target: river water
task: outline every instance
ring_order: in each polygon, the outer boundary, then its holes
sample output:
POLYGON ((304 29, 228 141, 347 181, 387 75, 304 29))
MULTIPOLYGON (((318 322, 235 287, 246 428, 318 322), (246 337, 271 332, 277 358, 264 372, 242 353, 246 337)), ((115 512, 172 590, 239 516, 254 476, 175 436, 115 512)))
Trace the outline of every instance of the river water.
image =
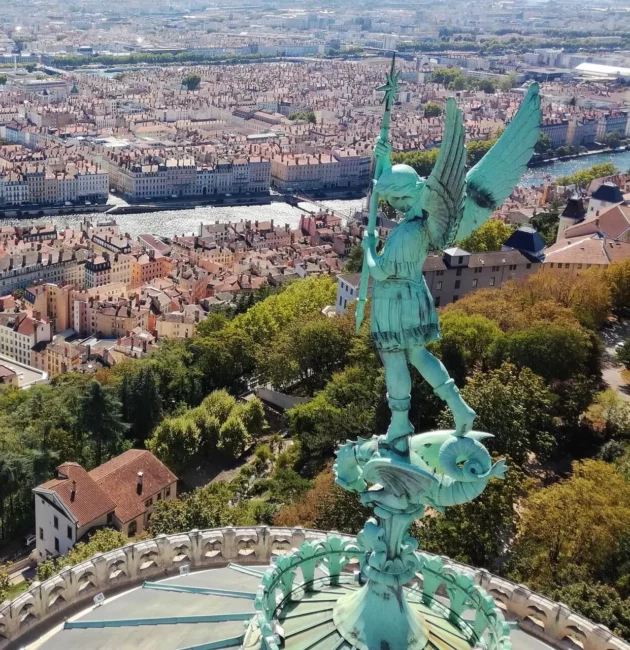
MULTIPOLYGON (((273 219, 279 225, 287 224, 292 228, 296 228, 304 211, 317 211, 318 207, 309 203, 300 203, 298 208, 279 202, 260 206, 207 206, 189 209, 125 215, 117 215, 116 219, 122 231, 128 233, 134 238, 143 233, 149 233, 169 237, 179 234, 198 233, 200 223, 225 222, 236 222, 246 219, 264 221, 273 219)), ((612 161, 620 171, 626 171, 630 166, 630 151, 612 154, 598 154, 554 163, 529 169, 523 177, 521 184, 526 186, 539 185, 551 178, 572 174, 581 169, 612 161)), ((350 217, 358 208, 365 207, 365 201, 357 200, 333 200, 319 202, 344 218, 350 217)), ((91 214, 51 217, 46 217, 35 221, 51 221, 59 226, 76 228, 83 217, 95 221, 106 218, 101 213, 91 214)), ((24 225, 24 220, 6 219, 0 221, 0 225, 24 225)))

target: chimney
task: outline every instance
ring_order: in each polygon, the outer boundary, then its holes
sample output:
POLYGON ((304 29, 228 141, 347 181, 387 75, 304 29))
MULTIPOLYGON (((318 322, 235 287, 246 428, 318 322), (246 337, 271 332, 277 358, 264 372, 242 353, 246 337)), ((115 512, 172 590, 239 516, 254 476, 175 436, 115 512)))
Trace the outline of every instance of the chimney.
POLYGON ((137 475, 137 494, 141 496, 143 489, 143 472, 139 471, 137 475))
POLYGON ((73 502, 75 501, 76 493, 76 481, 74 480, 72 480, 72 484, 70 498, 71 502, 73 502))

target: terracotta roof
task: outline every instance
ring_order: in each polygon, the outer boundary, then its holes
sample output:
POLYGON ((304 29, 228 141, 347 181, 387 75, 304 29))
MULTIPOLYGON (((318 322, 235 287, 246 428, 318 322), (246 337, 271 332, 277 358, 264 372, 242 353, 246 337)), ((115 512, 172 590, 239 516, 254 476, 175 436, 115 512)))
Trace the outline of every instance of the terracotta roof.
POLYGON ((545 251, 545 266, 554 263, 579 264, 604 265, 609 265, 609 260, 604 249, 604 240, 596 236, 586 236, 584 237, 576 237, 558 242, 545 251))
POLYGON ((66 506, 78 520, 79 527, 86 525, 115 510, 116 505, 110 497, 90 476, 78 463, 64 463, 57 468, 59 475, 63 477, 49 481, 39 486, 39 488, 48 489, 57 493, 66 506), (74 498, 71 497, 73 479, 76 483, 76 490, 74 498))
POLYGON ((177 481, 177 477, 153 455, 149 451, 132 449, 91 471, 89 475, 116 503, 115 515, 123 524, 137 517, 146 511, 144 503, 147 499, 177 481), (137 493, 138 472, 143 472, 143 486, 141 494, 137 493))

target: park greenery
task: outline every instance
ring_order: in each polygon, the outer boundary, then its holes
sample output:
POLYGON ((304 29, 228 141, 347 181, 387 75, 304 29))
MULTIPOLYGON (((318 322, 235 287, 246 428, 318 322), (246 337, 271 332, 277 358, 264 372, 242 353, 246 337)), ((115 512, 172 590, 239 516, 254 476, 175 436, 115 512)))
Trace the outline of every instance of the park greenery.
POLYGON ((188 91, 192 91, 197 90, 200 86, 202 78, 199 74, 189 73, 182 79, 182 84, 188 91))
MULTIPOLYGON (((194 490, 185 482, 178 498, 158 503, 151 519, 149 536, 218 526, 271 524, 357 532, 368 515, 358 499, 335 485, 331 468, 337 444, 385 431, 389 418, 382 366, 369 337, 369 317, 355 333, 353 307, 337 319, 324 316, 320 310, 336 301, 335 279, 324 276, 295 281, 278 290, 257 293, 234 309, 214 313, 200 325, 196 338, 168 342, 143 359, 129 360, 90 376, 69 373, 28 391, 0 388, 0 539, 12 541, 32 527, 32 486, 51 477, 60 461, 77 461, 89 469, 130 447, 147 447, 183 479, 206 468, 230 469, 229 480, 216 480, 194 490), (252 381, 303 399, 282 418, 263 409, 259 400, 240 401, 252 381)), ((486 444, 494 455, 508 458, 510 469, 504 482, 493 480, 478 500, 428 517, 412 526, 422 548, 485 568, 543 592, 630 640, 630 406, 613 391, 602 391, 600 329, 630 306, 630 261, 601 270, 593 268, 575 276, 545 270, 497 289, 479 290, 440 310, 442 338, 431 345, 477 414, 476 428, 493 434, 486 444)), ((452 425, 451 415, 426 383, 414 372, 410 418, 417 432, 452 425)), ((112 530, 100 532, 61 561, 41 564, 38 576, 44 578, 60 568, 127 541, 112 530)), ((490 224, 460 244, 481 252, 496 249, 510 229, 490 224)), ((356 273, 361 267, 357 252, 347 262, 356 273)), ((619 354, 625 364, 629 355, 623 348, 619 354)))
POLYGON ((306 112, 296 112, 289 115, 288 118, 293 121, 298 120, 302 120, 312 124, 316 124, 316 114, 312 111, 308 111, 306 112))
POLYGON ((555 180, 556 184, 563 186, 577 185, 582 188, 586 189, 591 182, 596 179, 616 174, 618 171, 613 162, 595 165, 589 168, 580 170, 572 175, 560 177, 555 180))

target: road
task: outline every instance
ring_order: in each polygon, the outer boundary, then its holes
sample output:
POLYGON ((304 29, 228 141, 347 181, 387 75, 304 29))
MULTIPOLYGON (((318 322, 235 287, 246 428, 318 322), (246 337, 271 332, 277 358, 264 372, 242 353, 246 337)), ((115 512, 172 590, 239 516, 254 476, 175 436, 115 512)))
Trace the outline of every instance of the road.
POLYGON ((605 348, 602 361, 602 377, 606 384, 623 400, 630 402, 630 387, 621 376, 621 372, 624 368, 616 362, 616 344, 622 343, 630 337, 630 322, 621 320, 610 327, 600 330, 600 338, 605 348))

